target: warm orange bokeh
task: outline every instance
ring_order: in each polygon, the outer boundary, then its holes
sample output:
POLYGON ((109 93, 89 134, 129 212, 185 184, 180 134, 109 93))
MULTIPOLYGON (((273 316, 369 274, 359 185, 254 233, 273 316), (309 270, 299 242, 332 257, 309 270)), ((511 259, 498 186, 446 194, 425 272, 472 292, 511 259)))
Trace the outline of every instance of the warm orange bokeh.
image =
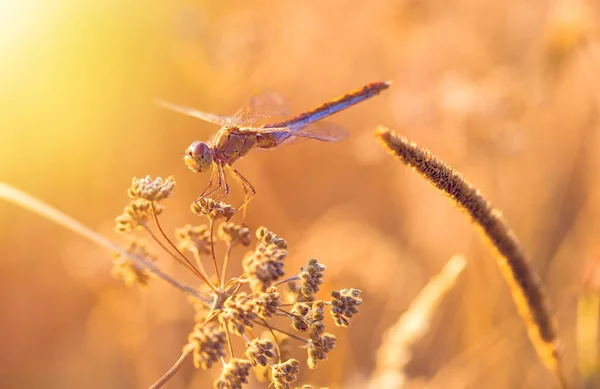
MULTIPOLYGON (((600 139, 598 135, 600 52, 598 44, 598 9, 582 1, 439 1, 305 2, 279 1, 136 1, 0 0, 0 179, 33 194, 115 240, 114 219, 128 202, 126 191, 132 176, 175 176, 178 185, 162 219, 167 229, 195 221, 188 205, 208 182, 208 175, 194 174, 183 165, 182 153, 192 141, 207 139, 217 127, 157 107, 152 100, 159 98, 220 114, 234 113, 252 91, 274 88, 286 95, 294 112, 311 108, 335 96, 374 80, 393 80, 392 89, 330 119, 350 130, 350 140, 334 144, 311 142, 254 153, 235 163, 259 191, 249 208, 248 225, 264 225, 289 240, 288 268, 297 268, 314 256, 327 266, 328 285, 323 293, 349 285, 364 290, 365 303, 350 329, 336 330, 341 345, 317 371, 304 370, 302 381, 330 387, 362 387, 374 367, 375 354, 384 331, 401 315, 424 284, 456 253, 464 253, 469 265, 435 315, 431 331, 417 346, 407 372, 416 388, 429 378, 432 387, 544 388, 555 384, 536 357, 492 256, 465 217, 443 196, 377 147, 371 132, 382 123, 426 147, 460 171, 504 213, 540 272, 559 323, 568 379, 579 385, 575 341, 576 301, 585 281, 584 273, 599 256, 597 216, 600 211, 600 139)), ((171 366, 178 356, 194 320, 185 296, 157 280, 144 293, 110 277, 110 254, 25 210, 0 201, 0 293, 3 297, 0 324, 0 388, 66 387, 147 387, 171 366)), ((174 388, 209 387, 215 373, 194 372, 190 363, 165 387, 174 388)), ((159 265, 189 283, 194 280, 165 257, 159 265)), ((236 205, 243 196, 235 185, 231 202, 236 205)))

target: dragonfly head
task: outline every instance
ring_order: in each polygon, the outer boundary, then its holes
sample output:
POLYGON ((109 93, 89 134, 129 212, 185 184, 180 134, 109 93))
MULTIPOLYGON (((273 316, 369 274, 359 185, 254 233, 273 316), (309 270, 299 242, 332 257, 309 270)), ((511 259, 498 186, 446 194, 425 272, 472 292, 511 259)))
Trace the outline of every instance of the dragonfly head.
POLYGON ((200 173, 208 170, 212 166, 213 160, 213 153, 211 149, 205 142, 195 141, 190 145, 186 151, 184 158, 186 164, 189 169, 195 172, 200 173))

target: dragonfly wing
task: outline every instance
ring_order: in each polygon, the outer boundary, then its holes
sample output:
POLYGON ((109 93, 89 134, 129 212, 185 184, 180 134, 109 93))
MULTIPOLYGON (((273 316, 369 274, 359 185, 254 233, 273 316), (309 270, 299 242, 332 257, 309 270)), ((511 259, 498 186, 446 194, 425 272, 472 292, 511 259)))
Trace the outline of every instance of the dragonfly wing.
POLYGON ((250 96, 242 108, 241 111, 245 112, 249 114, 267 117, 280 116, 282 117, 289 116, 290 112, 288 103, 281 93, 273 90, 266 90, 250 96))
POLYGON ((263 120, 282 119, 287 116, 289 116, 289 106, 281 93, 271 90, 266 90, 259 93, 255 93, 249 97, 243 106, 234 115, 235 124, 239 126, 247 126, 255 124, 263 120))
POLYGON ((280 128, 258 128, 253 131, 265 134, 270 134, 278 139, 279 144, 288 144, 307 139, 312 139, 327 142, 335 142, 343 140, 347 138, 349 134, 346 129, 336 124, 329 122, 316 122, 305 127, 299 130, 290 129, 286 127, 280 128))
POLYGON ((162 100, 155 100, 156 104, 166 109, 203 120, 207 122, 221 126, 226 126, 232 122, 232 117, 215 115, 215 114, 203 112, 193 108, 181 106, 162 100))

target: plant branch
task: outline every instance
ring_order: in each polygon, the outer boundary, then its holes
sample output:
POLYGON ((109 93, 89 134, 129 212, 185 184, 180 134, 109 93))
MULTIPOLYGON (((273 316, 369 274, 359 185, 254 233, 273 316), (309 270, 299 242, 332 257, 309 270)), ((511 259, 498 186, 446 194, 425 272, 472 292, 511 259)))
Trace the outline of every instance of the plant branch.
POLYGON ((180 369, 183 364, 189 357, 192 353, 193 349, 189 348, 184 351, 180 357, 170 369, 152 385, 148 389, 157 389, 161 387, 180 369))

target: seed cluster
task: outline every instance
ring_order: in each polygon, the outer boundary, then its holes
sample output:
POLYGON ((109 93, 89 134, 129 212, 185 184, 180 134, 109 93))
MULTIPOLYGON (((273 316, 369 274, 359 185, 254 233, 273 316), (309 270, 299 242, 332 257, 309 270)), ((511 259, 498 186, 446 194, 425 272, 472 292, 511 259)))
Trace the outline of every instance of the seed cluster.
POLYGON ((199 323, 195 325, 194 330, 188 337, 188 344, 184 347, 184 351, 193 350, 194 367, 206 370, 210 369, 219 359, 225 356, 226 332, 217 325, 213 323, 201 324, 199 323))
POLYGON ((344 327, 348 326, 351 317, 358 312, 358 305, 362 304, 362 299, 360 296, 360 290, 354 289, 343 289, 339 291, 333 291, 331 294, 333 298, 332 303, 331 314, 337 325, 344 327))
MULTIPOLYGON (((346 327, 362 301, 359 290, 345 289, 333 292, 331 301, 318 300, 317 295, 323 283, 326 267, 313 258, 306 265, 286 277, 284 266, 288 253, 286 241, 263 226, 255 230, 256 246, 245 254, 241 262, 243 273, 234 277, 222 279, 234 247, 248 247, 253 239, 250 228, 227 221, 237 211, 229 205, 206 198, 195 201, 191 207, 193 213, 208 218, 208 224, 193 225, 189 224, 175 230, 175 243, 171 242, 160 226, 158 216, 163 209, 160 203, 171 195, 174 185, 173 178, 152 180, 147 177, 143 179, 134 179, 128 193, 132 200, 123 214, 117 218, 117 230, 124 233, 145 229, 167 253, 201 278, 200 285, 190 299, 196 312, 194 328, 182 353, 192 355, 195 368, 207 370, 220 363, 223 367, 214 387, 218 389, 238 389, 248 382, 250 370, 254 369, 259 380, 268 380, 277 389, 292 389, 300 373, 300 362, 290 357, 291 342, 298 342, 307 352, 306 364, 313 370, 319 361, 325 360, 336 344, 335 336, 326 332, 325 310, 329 310, 337 325, 346 327), (244 340, 245 350, 239 354, 235 353, 230 340, 235 335, 244 340), (225 245, 225 257, 219 267, 215 248, 219 245, 225 245), (272 322, 276 317, 288 319, 291 325, 279 328, 272 322), (202 262, 213 260, 214 274, 208 275, 202 262), (154 223, 168 244, 163 243, 157 234, 153 234, 150 222, 154 223), (186 257, 186 253, 193 254, 196 266, 186 257), (266 330, 258 336, 254 336, 257 328, 266 330), (220 219, 226 220, 217 226, 213 223, 220 219)), ((113 273, 129 284, 147 285, 149 276, 130 264, 125 258, 116 257, 113 273)), ((137 240, 128 247, 132 254, 149 261, 156 260, 137 240)), ((307 384, 301 389, 312 389, 307 384)))
POLYGON ((170 197, 174 188, 175 184, 173 177, 169 177, 165 180, 159 177, 153 180, 148 176, 140 179, 133 177, 131 186, 128 190, 128 195, 131 199, 130 203, 126 206, 122 214, 116 218, 117 225, 115 230, 120 233, 128 233, 144 227, 153 216, 153 213, 157 215, 162 214, 163 208, 160 202, 170 197))

